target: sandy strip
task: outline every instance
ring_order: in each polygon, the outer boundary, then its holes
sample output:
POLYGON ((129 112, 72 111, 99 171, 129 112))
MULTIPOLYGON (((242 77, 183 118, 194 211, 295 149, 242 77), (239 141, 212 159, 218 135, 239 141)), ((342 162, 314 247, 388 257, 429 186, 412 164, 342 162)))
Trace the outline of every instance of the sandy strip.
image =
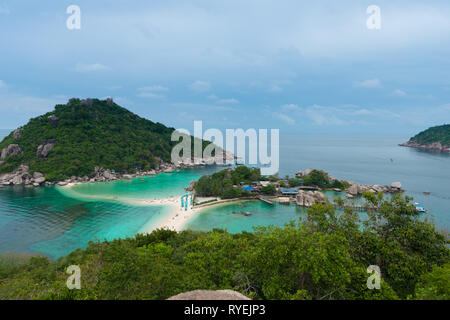
POLYGON ((156 223, 151 223, 148 225, 143 227, 140 232, 143 233, 151 233, 153 230, 161 228, 176 231, 181 231, 186 223, 200 212, 201 209, 194 209, 189 204, 187 210, 181 207, 181 197, 175 197, 177 198, 158 199, 145 201, 145 203, 150 204, 169 206, 171 211, 166 216, 156 223))

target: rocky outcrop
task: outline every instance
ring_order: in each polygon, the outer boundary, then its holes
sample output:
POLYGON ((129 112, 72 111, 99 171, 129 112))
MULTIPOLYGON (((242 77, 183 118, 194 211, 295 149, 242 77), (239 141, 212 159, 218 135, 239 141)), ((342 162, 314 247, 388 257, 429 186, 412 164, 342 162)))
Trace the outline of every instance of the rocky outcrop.
POLYGON ((21 165, 15 170, 11 173, 5 174, 0 175, 0 184, 4 186, 13 185, 29 185, 38 186, 43 184, 46 180, 42 173, 34 172, 32 176, 29 172, 29 167, 25 165, 21 165))
POLYGON ((52 139, 38 146, 36 153, 36 157, 41 158, 46 158, 48 154, 53 148, 55 144, 55 139, 52 139))
POLYGON ((326 196, 321 192, 317 191, 309 191, 299 190, 299 192, 297 196, 296 197, 296 204, 300 206, 309 207, 317 203, 325 203, 327 200, 326 196))
POLYGON ((54 115, 51 115, 47 117, 48 121, 49 119, 51 123, 53 126, 58 126, 59 120, 59 118, 58 117, 54 115))
POLYGON ((413 140, 408 141, 398 146, 402 146, 416 148, 430 151, 445 152, 449 152, 450 150, 450 145, 443 145, 439 142, 436 142, 428 144, 422 145, 424 144, 420 144, 413 140))
POLYGON ((12 155, 17 155, 23 153, 23 150, 16 144, 10 144, 10 145, 2 150, 1 154, 0 159, 4 159, 12 155))
POLYGON ((13 132, 13 136, 15 140, 19 139, 21 135, 21 133, 23 130, 23 128, 19 128, 17 129, 13 132))
POLYGON ((195 290, 193 291, 178 294, 167 299, 168 300, 252 300, 238 292, 231 290, 195 290))
POLYGON ((354 183, 350 183, 350 186, 347 190, 348 194, 352 196, 355 196, 360 195, 367 191, 368 192, 375 193, 391 193, 402 192, 402 184, 399 182, 393 182, 390 186, 370 185, 361 185, 354 183))

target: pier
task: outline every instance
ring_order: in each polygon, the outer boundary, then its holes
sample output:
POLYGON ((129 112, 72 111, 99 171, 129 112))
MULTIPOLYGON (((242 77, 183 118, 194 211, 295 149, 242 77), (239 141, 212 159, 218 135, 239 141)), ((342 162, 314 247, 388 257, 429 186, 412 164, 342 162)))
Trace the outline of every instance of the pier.
POLYGON ((272 201, 262 197, 258 197, 259 200, 263 202, 272 206, 275 204, 272 202, 272 201))

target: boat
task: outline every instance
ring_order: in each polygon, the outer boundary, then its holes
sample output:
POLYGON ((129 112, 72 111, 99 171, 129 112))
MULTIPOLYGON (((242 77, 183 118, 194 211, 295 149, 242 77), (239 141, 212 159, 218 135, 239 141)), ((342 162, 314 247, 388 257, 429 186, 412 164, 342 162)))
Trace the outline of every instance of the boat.
POLYGON ((426 195, 430 195, 430 192, 426 191, 424 191, 423 194, 426 195))
POLYGON ((240 214, 246 216, 251 216, 251 213, 250 212, 240 211, 234 211, 231 213, 236 214, 240 214))
POLYGON ((419 213, 425 213, 426 211, 426 209, 421 206, 420 203, 416 202, 414 204, 416 212, 419 213))

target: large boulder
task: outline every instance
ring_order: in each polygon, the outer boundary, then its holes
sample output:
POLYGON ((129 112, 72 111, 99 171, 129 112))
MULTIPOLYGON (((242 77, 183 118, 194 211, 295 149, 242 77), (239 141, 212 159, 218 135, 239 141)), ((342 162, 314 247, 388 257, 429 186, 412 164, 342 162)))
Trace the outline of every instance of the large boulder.
POLYGON ((51 115, 46 118, 51 122, 51 123, 53 126, 57 126, 59 122, 59 118, 58 117, 54 115, 51 115))
POLYGON ((53 148, 55 144, 55 139, 52 139, 38 146, 36 153, 36 156, 39 158, 46 158, 48 154, 53 148))
POLYGON ((348 193, 354 196, 359 194, 360 192, 361 194, 361 186, 358 184, 351 184, 347 191, 348 191, 348 193))
POLYGON ((18 144, 11 144, 7 146, 9 147, 4 148, 1 153, 0 159, 4 159, 12 155, 17 155, 23 153, 23 151, 18 144))
POLYGON ((402 185, 400 182, 393 182, 391 185, 391 187, 398 189, 401 189, 402 185))
POLYGON ((23 130, 23 128, 19 128, 17 129, 13 132, 13 136, 15 140, 16 139, 20 138, 21 134, 21 133, 23 130))
POLYGON ((195 290, 193 291, 178 294, 167 299, 168 300, 252 300, 238 292, 231 290, 195 290))
POLYGON ((307 207, 309 207, 317 203, 325 203, 327 200, 326 196, 321 192, 317 191, 309 191, 299 190, 299 192, 297 196, 296 197, 296 201, 297 205, 307 207))

